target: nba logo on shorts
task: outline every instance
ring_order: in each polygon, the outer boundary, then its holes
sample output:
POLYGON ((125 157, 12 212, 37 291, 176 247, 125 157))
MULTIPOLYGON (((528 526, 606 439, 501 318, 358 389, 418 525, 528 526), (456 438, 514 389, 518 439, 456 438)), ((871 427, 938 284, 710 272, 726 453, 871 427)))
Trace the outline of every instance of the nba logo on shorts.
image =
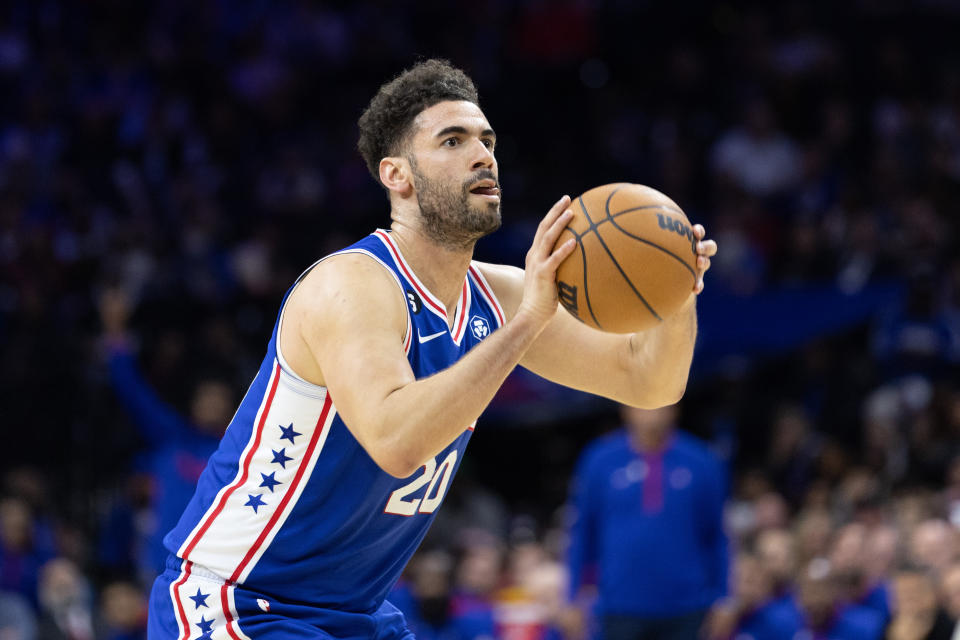
POLYGON ((265 612, 269 612, 270 608, 270 604, 267 600, 258 598, 257 603, 260 609, 265 612))
POLYGON ((484 339, 490 332, 489 326, 486 319, 477 316, 473 316, 470 321, 470 325, 473 335, 479 340, 484 339))

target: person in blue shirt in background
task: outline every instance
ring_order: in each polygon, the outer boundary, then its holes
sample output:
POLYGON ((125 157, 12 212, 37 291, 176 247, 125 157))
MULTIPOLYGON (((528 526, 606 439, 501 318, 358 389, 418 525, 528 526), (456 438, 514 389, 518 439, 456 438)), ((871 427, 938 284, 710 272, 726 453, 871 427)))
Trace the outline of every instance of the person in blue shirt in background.
MULTIPOLYGON (((58 554, 53 532, 35 513, 28 501, 18 495, 0 496, 0 605, 6 610, 19 610, 23 600, 34 610, 39 605, 37 592, 40 572, 45 564, 58 554)), ((7 638, 1 633, 0 638, 7 638)))
POLYGON ((411 561, 406 570, 403 578, 392 589, 390 599, 403 613, 408 628, 419 640, 465 640, 451 616, 450 598, 451 592, 452 559, 447 552, 440 550, 419 552, 411 561))
POLYGON ((675 405, 652 410, 623 407, 621 413, 626 428, 596 440, 583 453, 577 467, 571 499, 573 509, 568 556, 572 600, 581 601, 591 573, 595 571, 600 621, 604 640, 664 640, 696 638, 711 607, 726 595, 729 569, 728 540, 723 528, 723 508, 727 490, 727 475, 722 463, 699 439, 674 429, 678 411, 675 405))
POLYGON ((710 623, 703 636, 707 640, 791 640, 802 625, 802 617, 795 604, 776 597, 773 574, 755 551, 742 550, 737 555, 733 571, 732 595, 716 608, 710 618, 710 623))
POLYGON ((895 607, 885 631, 885 640, 951 640, 957 636, 954 629, 955 624, 938 600, 936 575, 928 569, 920 566, 903 565, 897 570, 891 582, 895 607))
POLYGON ((140 457, 142 466, 152 480, 151 501, 152 516, 141 541, 138 562, 139 578, 150 583, 163 569, 168 552, 163 546, 162 537, 174 527, 196 488, 197 480, 211 454, 215 451, 229 421, 235 404, 232 390, 224 380, 213 377, 201 380, 193 389, 189 417, 182 415, 155 392, 139 370, 126 323, 132 311, 129 298, 119 290, 109 290, 100 299, 100 309, 104 346, 111 385, 117 397, 130 416, 146 446, 146 451, 140 457))
POLYGON ((797 592, 796 597, 803 620, 803 628, 793 636, 796 640, 880 640, 884 634, 884 622, 880 613, 868 608, 843 602, 841 591, 841 576, 836 573, 828 560, 824 558, 815 558, 802 568, 797 579, 797 592))

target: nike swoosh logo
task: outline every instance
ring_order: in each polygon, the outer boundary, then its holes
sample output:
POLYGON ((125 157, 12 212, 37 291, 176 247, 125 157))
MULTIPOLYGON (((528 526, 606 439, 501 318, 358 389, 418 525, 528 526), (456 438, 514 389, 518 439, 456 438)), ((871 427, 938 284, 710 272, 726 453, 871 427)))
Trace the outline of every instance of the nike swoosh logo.
POLYGON ((449 334, 447 331, 441 331, 437 333, 426 336, 422 336, 418 329, 417 334, 419 343, 423 344, 441 336, 449 334))

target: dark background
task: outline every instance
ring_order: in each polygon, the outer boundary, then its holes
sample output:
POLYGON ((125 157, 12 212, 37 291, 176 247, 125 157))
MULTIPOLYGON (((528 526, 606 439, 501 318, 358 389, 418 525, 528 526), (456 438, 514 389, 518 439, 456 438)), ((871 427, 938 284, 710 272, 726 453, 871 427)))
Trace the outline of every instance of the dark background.
MULTIPOLYGON (((683 426, 711 441, 730 462, 736 495, 747 502, 762 487, 782 496, 791 514, 830 497, 852 470, 870 471, 870 497, 891 501, 901 490, 941 491, 960 442, 960 259, 957 217, 960 186, 960 6, 953 2, 710 2, 546 1, 276 3, 251 1, 70 2, 14 0, 0 8, 0 390, 6 445, 0 452, 0 469, 43 476, 35 508, 56 525, 60 548, 97 580, 94 549, 108 508, 125 492, 144 446, 114 397, 105 373, 97 299, 105 290, 118 287, 136 303, 130 327, 137 339, 140 366, 161 395, 184 413, 197 380, 214 374, 228 380, 239 399, 260 363, 284 290, 315 259, 389 223, 387 201, 355 150, 356 119, 378 86, 420 58, 444 56, 473 75, 485 113, 497 132, 505 227, 477 247, 480 259, 521 265, 535 224, 557 198, 616 180, 644 183, 666 192, 721 245, 700 308, 702 336, 683 410, 683 426), (760 186, 744 175, 772 164, 751 151, 772 148, 779 164, 760 186)), ((522 373, 513 376, 478 428, 449 501, 460 505, 482 485, 513 514, 530 514, 541 528, 555 521, 577 453, 586 441, 617 424, 616 409, 603 401, 564 392, 522 373)), ((7 494, 19 491, 8 474, 7 494)))

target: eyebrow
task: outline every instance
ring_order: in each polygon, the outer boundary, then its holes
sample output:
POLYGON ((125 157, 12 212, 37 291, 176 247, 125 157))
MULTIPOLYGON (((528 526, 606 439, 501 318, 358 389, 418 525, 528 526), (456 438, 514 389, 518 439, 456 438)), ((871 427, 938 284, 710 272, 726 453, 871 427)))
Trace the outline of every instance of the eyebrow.
MULTIPOLYGON (((435 137, 441 137, 453 133, 464 135, 468 135, 469 131, 465 127, 456 125, 446 127, 437 133, 435 137)), ((496 138, 496 135, 493 129, 489 128, 481 130, 480 137, 491 137, 496 138)))

